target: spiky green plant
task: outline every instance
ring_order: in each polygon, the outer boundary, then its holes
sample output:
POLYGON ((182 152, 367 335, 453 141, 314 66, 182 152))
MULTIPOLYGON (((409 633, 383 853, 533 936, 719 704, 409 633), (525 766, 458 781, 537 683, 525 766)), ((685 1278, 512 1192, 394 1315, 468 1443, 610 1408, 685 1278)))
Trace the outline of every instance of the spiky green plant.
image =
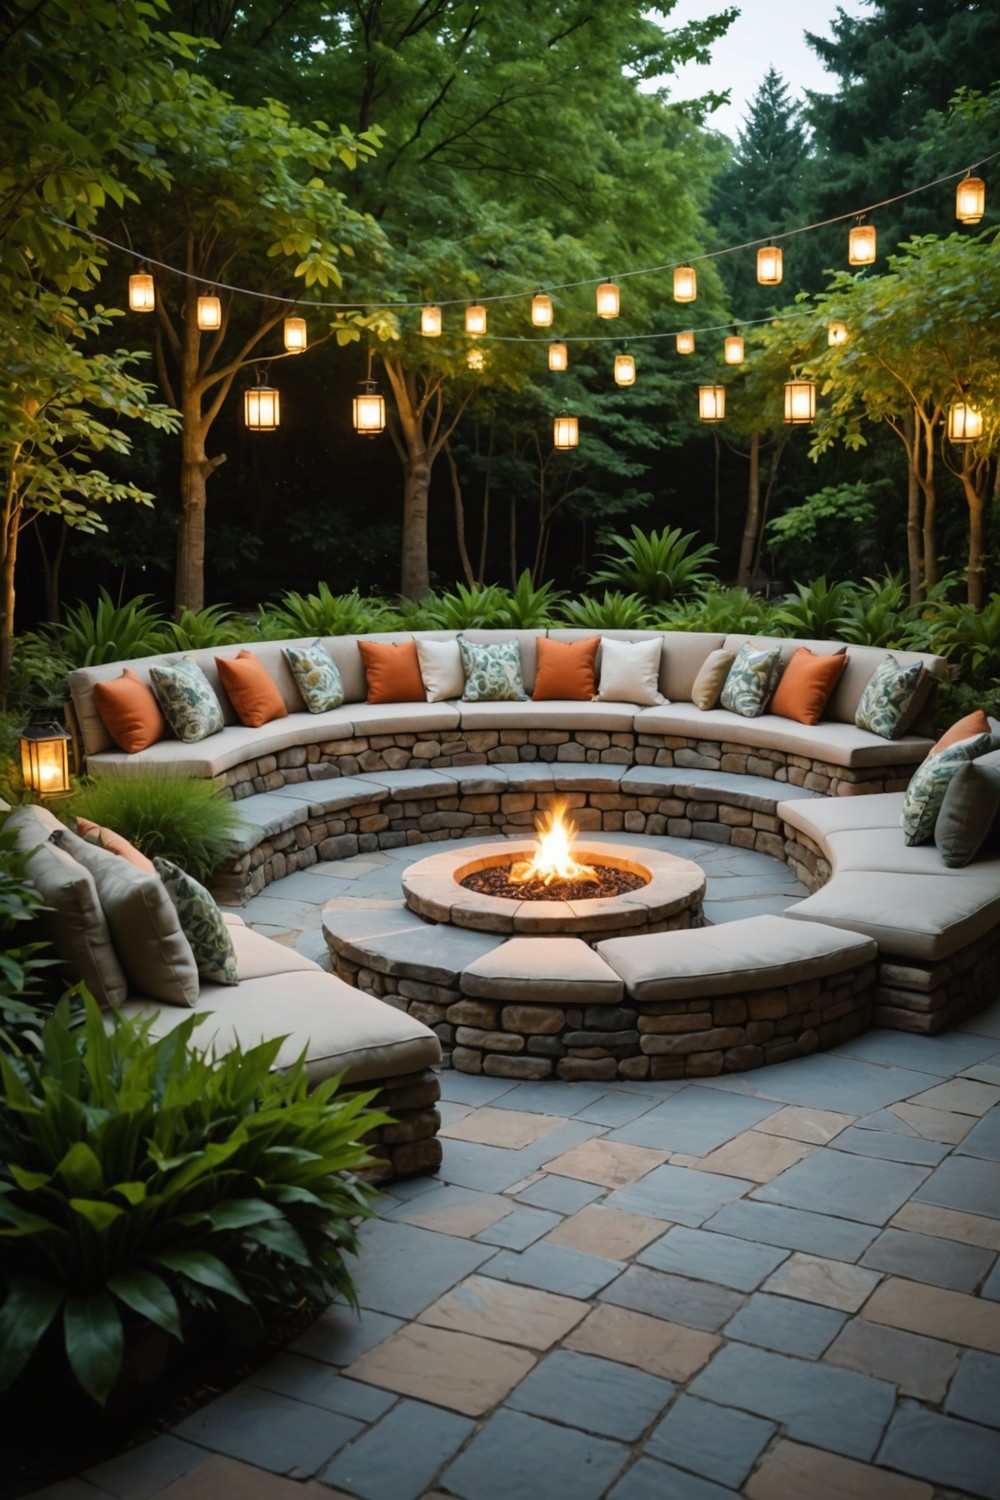
POLYGON ((101 587, 96 609, 83 602, 67 610, 64 623, 44 626, 44 634, 56 651, 75 668, 156 654, 171 647, 168 623, 158 606, 150 602, 150 595, 140 595, 119 605, 115 604, 107 590, 101 587))
POLYGON ((585 596, 581 599, 565 601, 561 607, 562 622, 567 625, 598 629, 641 629, 646 627, 648 620, 646 602, 637 595, 605 590, 603 597, 585 596))
POLYGON ((711 587, 704 594, 664 606, 654 612, 653 621, 658 629, 687 631, 726 633, 770 634, 773 608, 769 602, 741 587, 725 588, 711 587))
POLYGON ((160 856, 174 861, 200 881, 206 879, 231 852, 235 835, 243 824, 237 803, 223 795, 213 780, 177 774, 152 772, 139 775, 112 773, 84 782, 69 803, 69 811, 120 833, 150 858, 160 856))
POLYGON ((469 585, 458 582, 453 590, 422 600, 427 617, 432 621, 432 628, 457 630, 498 626, 503 623, 503 612, 510 605, 510 592, 495 584, 469 585))
POLYGON ((526 629, 544 628, 557 616, 559 608, 565 596, 564 592, 556 589, 551 579, 536 588, 533 583, 530 570, 525 569, 519 577, 514 588, 500 612, 499 623, 507 628, 526 629))
POLYGON ((606 566, 590 576, 592 584, 610 584, 637 595, 648 604, 661 604, 686 596, 715 582, 714 572, 709 565, 717 550, 712 542, 693 549, 695 533, 682 534, 680 528, 645 533, 633 524, 631 539, 615 533, 606 540, 618 551, 603 554, 600 559, 606 566))
POLYGON ((389 611, 382 601, 362 597, 356 588, 347 594, 335 595, 325 582, 319 582, 315 594, 302 594, 296 591, 285 591, 277 605, 268 606, 261 612, 259 631, 262 638, 271 640, 313 635, 320 636, 363 634, 382 630, 389 611))
POLYGON ((920 649, 926 634, 925 622, 909 607, 907 586, 900 574, 886 573, 881 579, 865 578, 863 588, 857 588, 843 610, 839 631, 841 638, 851 643, 893 649, 920 649))
POLYGON ((770 620, 774 634, 827 640, 840 638, 850 605, 855 596, 854 586, 847 583, 828 584, 825 576, 821 575, 807 584, 795 583, 793 593, 774 609, 770 620))
POLYGON ((250 639, 255 634, 255 627, 249 625, 245 618, 234 613, 229 607, 221 605, 207 606, 196 612, 184 607, 178 620, 167 622, 166 632, 170 640, 170 647, 185 651, 225 646, 250 639))

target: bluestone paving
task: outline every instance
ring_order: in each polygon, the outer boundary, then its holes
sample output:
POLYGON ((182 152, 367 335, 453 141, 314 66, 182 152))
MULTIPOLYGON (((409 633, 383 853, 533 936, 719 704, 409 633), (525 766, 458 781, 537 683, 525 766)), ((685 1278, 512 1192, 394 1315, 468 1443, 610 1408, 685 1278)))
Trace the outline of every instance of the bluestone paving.
POLYGON ((364 1432, 364 1424, 346 1416, 267 1390, 246 1384, 236 1387, 180 1422, 175 1430, 176 1435, 216 1452, 222 1453, 275 1473, 301 1478, 317 1473, 345 1443, 364 1432))
POLYGON ((752 1291, 787 1257, 788 1251, 766 1246, 751 1246, 746 1241, 723 1234, 689 1229, 681 1226, 671 1230, 643 1250, 637 1257, 639 1262, 659 1270, 714 1283, 744 1291, 752 1291))
POLYGON ((817 1358, 824 1352, 843 1327, 848 1318, 845 1313, 789 1297, 757 1292, 736 1313, 723 1330, 726 1337, 783 1353, 806 1358, 817 1358))
MULTIPOLYGON (((791 1167, 777 1179, 756 1189, 753 1195, 755 1199, 875 1224, 884 1224, 929 1176, 926 1168, 843 1153, 831 1148, 821 1153, 816 1153, 791 1167)), ((1000 1202, 995 1211, 1000 1215, 1000 1202)))
POLYGON ((599 1300, 705 1331, 714 1332, 723 1326, 743 1302, 742 1294, 729 1289, 636 1265, 628 1268, 599 1294, 599 1300))
POLYGON ((352 1268, 360 1307, 404 1318, 412 1318, 453 1285, 481 1265, 494 1253, 490 1247, 397 1222, 377 1220, 365 1227, 356 1268, 352 1268))
POLYGON ((499 1251, 483 1267, 484 1274, 500 1279, 580 1298, 592 1297, 623 1269, 622 1263, 544 1242, 534 1244, 523 1252, 499 1251))
POLYGON ((775 1111, 778 1106, 767 1102, 723 1095, 720 1100, 720 1092, 691 1085, 612 1134, 610 1138, 630 1144, 650 1146, 695 1156, 704 1156, 775 1111))
POLYGON ((776 1430, 774 1423, 728 1407, 723 1407, 694 1397, 682 1395, 655 1429, 643 1448, 647 1455, 686 1469, 735 1489, 742 1484, 757 1458, 776 1430))
POLYGON ((852 1262, 857 1260, 876 1236, 877 1228, 840 1219, 821 1213, 758 1202, 744 1198, 729 1203, 704 1223, 705 1227, 744 1239, 852 1262))
POLYGON ((279 1354, 248 1377, 248 1383, 369 1423, 374 1421, 386 1411, 395 1398, 382 1391, 342 1376, 327 1364, 296 1354, 279 1354))
POLYGON ((321 1476, 328 1485, 341 1485, 365 1500, 416 1500, 431 1483, 436 1475, 461 1447, 475 1429, 475 1423, 467 1417, 421 1402, 404 1399, 381 1421, 344 1449, 321 1476))
POLYGON ((444 1471, 443 1482, 448 1491, 464 1500, 511 1500, 511 1496, 545 1495, 547 1500, 599 1500, 629 1459, 629 1449, 622 1444, 504 1408, 491 1417, 461 1455, 444 1471))
POLYGON ((508 1091, 495 1101, 498 1107, 548 1114, 556 1114, 566 1117, 576 1115, 586 1106, 595 1102, 605 1091, 603 1086, 578 1082, 529 1082, 512 1085, 508 1084, 508 1091))
POLYGON ((340 1304, 334 1304, 320 1315, 304 1333, 290 1346, 292 1352, 305 1355, 312 1359, 341 1367, 349 1364, 401 1327, 403 1320, 370 1310, 358 1315, 340 1304))
POLYGON ((608 1092, 574 1112, 577 1118, 614 1128, 623 1126, 656 1106, 653 1097, 617 1092, 608 1092))
POLYGON ((880 1464, 986 1500, 1000 1500, 1000 1450, 995 1429, 934 1413, 907 1403, 895 1415, 877 1456, 880 1464))
POLYGON ((995 1107, 974 1126, 957 1149, 956 1154, 964 1154, 981 1158, 995 1162, 1000 1162, 1000 1108, 995 1107))
POLYGON ((1000 1301, 1000 1260, 998 1260, 980 1290, 980 1295, 988 1299, 1000 1301))
POLYGON ((528 1207, 520 1207, 475 1236, 479 1242, 501 1248, 517 1251, 525 1249, 561 1222, 561 1215, 546 1210, 528 1207))
POLYGON ((703 1084, 708 1089, 853 1114, 862 1115, 930 1088, 938 1081, 938 1075, 893 1067, 880 1066, 854 1059, 826 1054, 817 1054, 809 1058, 808 1068, 803 1068, 801 1058, 736 1076, 724 1075, 703 1084))
POLYGON ((517 1192, 518 1201, 554 1211, 559 1214, 571 1214, 603 1195, 604 1190, 597 1185, 570 1178, 548 1175, 517 1192))
POLYGON ((102 1492, 126 1500, 144 1500, 165 1488, 204 1461, 204 1450, 172 1434, 164 1434, 150 1442, 93 1466, 84 1472, 82 1478, 102 1492))
POLYGON ((936 1073, 948 1078, 982 1061, 996 1051, 994 1040, 955 1032, 948 1032, 935 1037, 924 1037, 900 1031, 879 1030, 867 1032, 833 1049, 830 1056, 846 1056, 876 1063, 893 1065, 925 1073, 936 1073))
POLYGON ((916 1138, 920 1136, 920 1132, 895 1111, 900 1106, 896 1105, 861 1117, 856 1122, 856 1129, 879 1133, 886 1132, 902 1136, 916 1138))
POLYGON ((562 1422, 599 1435, 634 1442, 651 1426, 675 1396, 675 1384, 624 1364, 569 1350, 559 1350, 544 1357, 507 1398, 506 1406, 532 1415, 562 1422))
POLYGON ((949 1154, 950 1146, 923 1139, 910 1131, 901 1120, 902 1130, 850 1127, 842 1132, 831 1145, 837 1150, 915 1165, 936 1166, 949 1154))
POLYGON ((649 1458, 640 1458, 609 1493, 608 1500, 731 1500, 735 1492, 695 1475, 649 1458))
POLYGON ((639 1181, 609 1194, 606 1201, 609 1206, 642 1215, 671 1221, 697 1228, 725 1203, 749 1191, 755 1185, 748 1180, 729 1177, 723 1174, 698 1172, 690 1168, 665 1165, 653 1170, 639 1181))
POLYGON ((959 1291, 974 1291, 997 1259, 992 1251, 954 1241, 888 1228, 874 1241, 860 1261, 861 1265, 959 1291))
POLYGON ((992 1218, 1000 1218, 1000 1173, 995 1163, 975 1158, 953 1155, 941 1164, 913 1196, 918 1201, 992 1218))
POLYGON ((945 1407, 946 1413, 986 1426, 1000 1428, 1000 1357, 979 1351, 968 1351, 963 1355, 949 1392, 945 1407))
POLYGON ((453 1102, 477 1106, 488 1103, 496 1103, 499 1098, 511 1090, 513 1084, 508 1080, 459 1073, 449 1069, 443 1071, 440 1078, 442 1097, 453 1102))

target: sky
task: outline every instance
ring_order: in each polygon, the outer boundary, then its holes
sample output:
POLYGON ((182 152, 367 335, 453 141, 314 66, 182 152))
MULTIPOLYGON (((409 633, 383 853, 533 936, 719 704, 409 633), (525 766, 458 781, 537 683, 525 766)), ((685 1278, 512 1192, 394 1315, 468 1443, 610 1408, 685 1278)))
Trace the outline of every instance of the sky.
POLYGON ((741 12, 722 39, 713 44, 710 65, 687 64, 666 81, 671 100, 695 97, 709 89, 731 89, 731 103, 708 116, 707 125, 735 139, 750 103, 770 65, 784 77, 792 98, 800 98, 804 89, 830 93, 837 83, 806 43, 804 32, 830 36, 830 22, 840 8, 849 16, 862 16, 867 11, 863 0, 781 0, 689 0, 679 0, 667 23, 671 30, 693 20, 706 18, 724 8, 727 3, 738 3, 741 12))

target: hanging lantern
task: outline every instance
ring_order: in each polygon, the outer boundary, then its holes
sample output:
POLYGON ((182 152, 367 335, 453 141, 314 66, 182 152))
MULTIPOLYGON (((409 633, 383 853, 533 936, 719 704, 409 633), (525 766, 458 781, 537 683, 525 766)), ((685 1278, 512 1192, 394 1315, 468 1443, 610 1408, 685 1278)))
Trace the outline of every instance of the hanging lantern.
POLYGON ((360 392, 353 398, 353 424, 356 432, 363 436, 376 436, 382 433, 386 424, 386 415, 385 400, 373 379, 369 378, 362 382, 360 392))
POLYGON ((244 417, 246 427, 252 431, 275 431, 280 424, 280 395, 278 390, 265 384, 266 372, 258 370, 258 384, 244 393, 244 417))
POLYGON ((849 231, 849 252, 848 257, 850 265, 864 265, 873 263, 876 258, 876 245, 877 239, 875 226, 867 224, 858 224, 849 231))
POLYGON ((284 346, 287 352, 292 353, 304 352, 307 347, 308 337, 306 319, 296 316, 284 318, 283 332, 284 346))
POLYGON ((815 419, 816 401, 816 382, 809 380, 792 380, 784 384, 784 419, 786 423, 802 425, 811 423, 815 419))
POLYGON ((950 441, 957 444, 974 442, 982 438, 984 423, 982 411, 964 401, 951 404, 948 414, 947 436, 950 441))
POLYGON ((742 336, 734 335, 726 338, 724 342, 724 359, 727 364, 736 365, 743 363, 745 356, 745 344, 742 336))
POLYGON ((439 305, 426 305, 421 310, 421 334, 426 337, 439 337, 442 333, 442 311, 439 305))
POLYGON ((68 747, 72 737, 63 726, 55 722, 30 723, 20 735, 20 754, 22 778, 26 789, 42 798, 52 798, 67 795, 70 791, 68 747))
POLYGON ((144 272, 130 275, 128 288, 130 310, 141 313, 152 312, 155 308, 155 289, 152 275, 144 272))
POLYGON ((546 294, 538 293, 532 298, 531 309, 531 321, 533 326, 544 327, 552 326, 554 313, 552 299, 546 294))
POLYGON ((563 450, 577 447, 579 442, 579 434, 578 417, 562 413, 554 418, 553 442, 554 448, 563 450))
POLYGON ((568 366, 568 352, 566 343, 555 342, 548 345, 548 366, 550 371, 565 371, 568 366))
POLYGON ((699 389, 699 416, 702 421, 712 422, 724 420, 725 416, 726 393, 724 385, 701 385, 699 389))
POLYGON ((483 350, 477 348, 469 350, 467 357, 467 365, 469 369, 479 372, 485 369, 485 358, 483 350))
POLYGON ((636 379, 636 369, 634 357, 626 353, 615 355, 614 368, 614 378, 617 385, 622 386, 630 386, 634 384, 636 379))
POLYGON ((956 188, 956 217, 961 223, 976 224, 983 218, 985 211, 985 181, 981 178, 969 175, 956 188))
POLYGON ((221 299, 216 295, 202 295, 197 298, 197 327, 203 331, 217 331, 221 326, 222 318, 221 299))
POLYGON ((697 278, 695 269, 690 266, 679 266, 674 269, 673 276, 673 297, 676 302, 686 302, 695 301, 697 294, 697 278))
POLYGON ((769 245, 758 249, 757 256, 757 282, 762 285, 776 285, 782 282, 783 274, 783 253, 780 247, 769 245))
POLYGON ((683 331, 676 334, 676 349, 678 354, 685 355, 692 354, 695 350, 695 335, 693 331, 683 331))
POLYGON ((487 311, 484 305, 478 304, 471 304, 466 308, 465 317, 465 331, 468 336, 478 337, 485 334, 487 327, 487 311))
POLYGON ((828 346, 833 347, 846 343, 848 336, 848 330, 846 324, 838 321, 831 321, 828 326, 828 346))
POLYGON ((596 292, 596 311, 598 316, 605 319, 611 319, 619 316, 620 308, 620 295, 618 286, 613 282, 607 281, 597 286, 596 292))

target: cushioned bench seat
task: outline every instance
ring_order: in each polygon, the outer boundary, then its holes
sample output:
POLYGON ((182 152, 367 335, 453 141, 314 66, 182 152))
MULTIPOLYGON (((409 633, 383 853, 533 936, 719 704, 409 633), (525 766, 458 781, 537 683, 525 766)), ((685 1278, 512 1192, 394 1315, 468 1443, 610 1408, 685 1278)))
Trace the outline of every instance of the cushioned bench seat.
POLYGON ((596 730, 632 732, 638 709, 636 705, 627 703, 571 700, 549 700, 538 702, 461 702, 454 705, 460 712, 462 729, 596 730))
POLYGON ((854 725, 825 719, 815 727, 767 713, 755 718, 744 718, 722 709, 701 711, 690 703, 677 703, 639 709, 634 719, 636 734, 690 737, 784 751, 789 754, 806 756, 837 766, 849 767, 917 765, 926 755, 931 743, 925 736, 912 735, 889 741, 854 725))

